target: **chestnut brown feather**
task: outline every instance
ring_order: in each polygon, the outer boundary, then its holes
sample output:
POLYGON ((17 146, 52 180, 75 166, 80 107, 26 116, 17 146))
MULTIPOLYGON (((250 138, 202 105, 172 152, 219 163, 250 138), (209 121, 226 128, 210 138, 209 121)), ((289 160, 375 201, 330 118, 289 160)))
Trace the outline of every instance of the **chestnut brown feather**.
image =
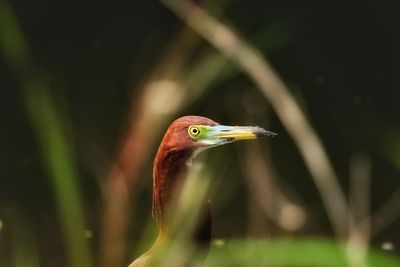
MULTIPOLYGON (((159 235, 156 242, 151 249, 129 265, 131 267, 141 267, 146 265, 155 248, 159 247, 163 240, 172 236, 166 237, 166 217, 173 199, 179 195, 180 190, 188 171, 188 162, 196 155, 200 148, 211 147, 226 144, 235 141, 252 139, 263 136, 275 136, 276 134, 265 130, 259 127, 245 126, 227 126, 221 125, 207 118, 198 116, 184 116, 174 121, 168 128, 162 140, 155 157, 153 168, 153 214, 156 218, 159 230, 159 235), (196 130, 188 132, 190 126, 196 130)), ((209 245, 211 238, 211 218, 208 203, 204 203, 199 219, 192 234, 193 240, 204 247, 209 245)))
POLYGON ((153 214, 156 218, 159 227, 163 228, 166 205, 170 203, 172 195, 176 193, 178 185, 180 185, 187 172, 187 167, 186 163, 192 156, 193 151, 201 145, 195 141, 188 135, 188 131, 189 126, 197 124, 212 126, 218 125, 219 124, 207 118, 198 116, 184 116, 174 121, 168 128, 163 138, 159 147, 154 161, 153 170, 153 214))

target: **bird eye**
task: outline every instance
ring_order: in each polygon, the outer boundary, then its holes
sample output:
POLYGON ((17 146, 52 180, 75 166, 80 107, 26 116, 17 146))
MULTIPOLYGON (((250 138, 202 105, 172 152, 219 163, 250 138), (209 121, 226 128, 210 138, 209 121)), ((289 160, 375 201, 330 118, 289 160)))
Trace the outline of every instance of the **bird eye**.
POLYGON ((200 134, 200 130, 199 128, 195 126, 191 126, 190 128, 189 126, 188 132, 190 136, 194 138, 198 136, 200 134))

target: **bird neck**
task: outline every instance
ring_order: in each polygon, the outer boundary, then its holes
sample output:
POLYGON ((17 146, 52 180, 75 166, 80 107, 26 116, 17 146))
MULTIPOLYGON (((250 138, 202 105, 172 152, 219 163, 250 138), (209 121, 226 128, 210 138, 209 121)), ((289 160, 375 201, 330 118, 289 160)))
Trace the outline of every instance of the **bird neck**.
MULTIPOLYGON (((173 214, 166 215, 167 212, 173 212, 173 207, 171 207, 179 194, 186 177, 187 177, 188 166, 190 166, 193 158, 197 154, 198 150, 184 150, 168 149, 168 146, 164 145, 159 148, 154 162, 153 171, 153 216, 155 216, 159 230, 159 236, 156 243, 160 243, 160 241, 170 238, 166 223, 168 216, 173 216, 173 214)), ((211 224, 211 217, 209 203, 205 202, 201 207, 199 216, 192 233, 192 240, 199 245, 205 246, 209 246, 211 238, 212 225, 211 224)))
POLYGON ((189 161, 192 156, 192 151, 188 150, 183 150, 167 149, 169 147, 161 146, 158 151, 154 162, 153 171, 153 214, 156 218, 160 231, 164 231, 166 211, 176 195, 177 196, 186 176, 188 167, 186 163, 189 161))

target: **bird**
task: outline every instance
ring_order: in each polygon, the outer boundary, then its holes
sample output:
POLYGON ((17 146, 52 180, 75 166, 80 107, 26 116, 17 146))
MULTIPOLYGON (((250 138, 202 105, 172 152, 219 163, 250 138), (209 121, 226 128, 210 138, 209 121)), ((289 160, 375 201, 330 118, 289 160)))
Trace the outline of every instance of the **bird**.
MULTIPOLYGON (((145 253, 131 263, 128 267, 138 267, 147 266, 156 249, 164 240, 173 239, 173 237, 167 230, 167 218, 172 209, 168 209, 182 184, 185 180, 193 159, 197 154, 205 149, 230 143, 241 140, 247 140, 267 136, 273 137, 277 134, 257 126, 232 126, 222 125, 206 117, 189 115, 181 117, 172 122, 167 129, 158 148, 153 165, 153 186, 152 211, 157 223, 159 234, 153 246, 145 253)), ((202 213, 193 233, 193 240, 198 244, 209 246, 211 239, 211 218, 208 205, 206 202, 202 213)))

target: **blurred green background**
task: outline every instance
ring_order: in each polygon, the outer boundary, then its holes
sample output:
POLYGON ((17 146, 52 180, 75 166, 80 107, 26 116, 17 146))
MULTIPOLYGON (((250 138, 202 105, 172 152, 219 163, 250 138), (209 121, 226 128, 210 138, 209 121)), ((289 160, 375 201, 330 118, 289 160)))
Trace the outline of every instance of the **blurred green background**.
MULTIPOLYGON (((157 1, 1 1, 0 108, 2 126, 0 135, 0 266, 69 266, 68 245, 65 232, 83 229, 82 237, 87 239, 92 260, 81 262, 82 266, 96 264, 101 260, 103 223, 107 205, 108 176, 130 131, 141 131, 131 123, 155 119, 144 134, 148 137, 147 147, 135 156, 140 158, 134 180, 128 183, 132 217, 124 234, 126 249, 123 258, 124 264, 141 252, 137 244, 151 219, 152 160, 163 133, 170 122, 181 115, 194 114, 208 117, 223 124, 242 125, 259 125, 280 134, 277 138, 262 141, 253 147, 240 143, 208 151, 204 164, 214 168, 212 203, 213 237, 222 240, 247 237, 262 238, 307 236, 333 238, 334 234, 319 193, 292 139, 254 83, 214 48, 191 30, 164 5, 157 1), (299 208, 303 217, 293 226, 282 225, 254 201, 254 186, 246 180, 249 155, 255 148, 273 171, 275 179, 270 190, 277 190, 299 208), (151 82, 177 80, 184 88, 161 96, 160 106, 151 107, 152 115, 143 115, 144 106, 149 105, 145 96, 151 82), (76 215, 82 225, 74 229, 76 215), (62 196, 65 187, 70 193, 62 196), (23 38, 16 37, 19 30, 23 38), (181 102, 174 107, 173 101, 181 102)), ((370 167, 370 211, 383 211, 372 221, 371 230, 380 229, 371 238, 372 247, 395 255, 400 253, 400 174, 400 112, 398 102, 400 98, 400 22, 399 1, 233 1, 202 3, 212 14, 231 27, 261 52, 288 86, 324 145, 346 196, 351 195, 351 167, 359 159, 370 167)))

